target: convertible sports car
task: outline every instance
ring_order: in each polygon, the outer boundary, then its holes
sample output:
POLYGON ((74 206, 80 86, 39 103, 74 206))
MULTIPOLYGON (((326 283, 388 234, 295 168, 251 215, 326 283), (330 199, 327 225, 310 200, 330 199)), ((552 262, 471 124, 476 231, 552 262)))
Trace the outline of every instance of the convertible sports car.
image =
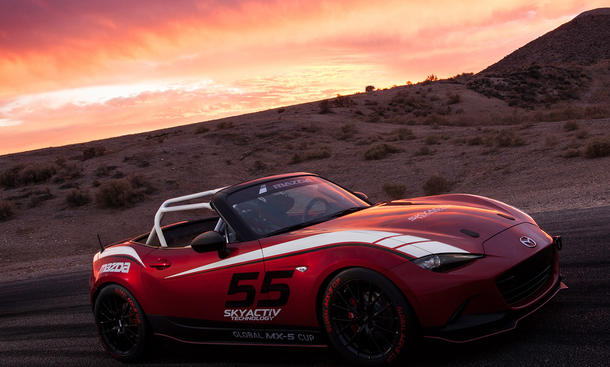
POLYGON ((188 343, 311 346, 332 346, 347 359, 360 364, 379 365, 395 362, 411 348, 420 336, 463 342, 513 329, 521 318, 535 311, 565 287, 559 274, 558 251, 563 243, 542 231, 530 216, 509 205, 480 196, 457 194, 424 197, 371 204, 363 193, 352 192, 314 174, 296 173, 267 177, 227 187, 166 200, 156 214, 150 233, 104 248, 94 256, 89 290, 99 336, 104 347, 116 359, 130 361, 142 356, 152 334, 188 343), (165 213, 207 208, 216 214, 213 218, 185 221, 162 227, 161 222, 165 213))

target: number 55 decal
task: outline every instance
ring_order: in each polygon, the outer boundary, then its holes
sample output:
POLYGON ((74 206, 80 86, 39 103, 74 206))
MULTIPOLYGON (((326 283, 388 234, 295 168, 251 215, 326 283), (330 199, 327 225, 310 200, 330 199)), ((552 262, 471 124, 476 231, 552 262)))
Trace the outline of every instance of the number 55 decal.
MULTIPOLYGON (((273 279, 291 278, 293 274, 294 270, 288 270, 286 271, 272 271, 266 272, 260 292, 262 294, 273 292, 279 292, 279 296, 275 299, 263 299, 258 301, 257 307, 278 307, 283 306, 288 302, 290 291, 288 284, 278 283, 273 283, 273 279)), ((253 305, 256 292, 254 285, 240 285, 238 282, 248 280, 257 280, 259 272, 250 272, 248 273, 235 273, 232 277, 227 294, 232 295, 241 293, 245 293, 245 298, 241 300, 231 300, 226 302, 226 308, 249 307, 253 305)))

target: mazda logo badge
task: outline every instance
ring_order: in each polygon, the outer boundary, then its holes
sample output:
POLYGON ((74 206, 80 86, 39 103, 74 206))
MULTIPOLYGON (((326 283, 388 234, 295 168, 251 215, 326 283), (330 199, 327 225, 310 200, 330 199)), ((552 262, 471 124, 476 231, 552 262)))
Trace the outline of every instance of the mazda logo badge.
POLYGON ((523 235, 520 239, 520 242, 525 246, 529 248, 532 248, 536 246, 536 242, 531 238, 524 236, 523 235))

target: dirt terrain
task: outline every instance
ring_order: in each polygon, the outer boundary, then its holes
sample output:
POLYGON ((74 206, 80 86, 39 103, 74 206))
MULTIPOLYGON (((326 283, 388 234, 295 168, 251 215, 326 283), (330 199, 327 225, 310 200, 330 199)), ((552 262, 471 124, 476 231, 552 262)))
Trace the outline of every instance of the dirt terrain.
MULTIPOLYGON (((525 64, 540 47, 523 47, 518 58, 505 57, 502 67, 475 74, 462 74, 442 81, 431 75, 425 82, 358 94, 196 124, 80 144, 0 156, 0 280, 21 279, 45 273, 81 271, 89 268, 92 255, 97 251, 97 232, 106 244, 150 230, 156 209, 165 199, 277 173, 301 171, 315 172, 353 190, 366 192, 373 201, 448 192, 461 192, 490 196, 530 212, 590 208, 610 205, 610 66, 606 51, 592 53, 577 64, 525 64)), ((566 37, 566 32, 580 32, 583 22, 600 22, 606 25, 601 34, 610 34, 610 13, 604 8, 579 16, 552 37, 566 37)))

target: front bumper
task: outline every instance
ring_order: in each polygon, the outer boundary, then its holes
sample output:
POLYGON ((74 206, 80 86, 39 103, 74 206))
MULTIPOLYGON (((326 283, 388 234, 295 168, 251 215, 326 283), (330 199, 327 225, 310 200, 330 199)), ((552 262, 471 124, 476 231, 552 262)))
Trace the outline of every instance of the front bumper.
POLYGON ((509 331, 515 328, 519 321, 538 310, 554 297, 561 290, 567 288, 559 276, 557 281, 550 290, 545 295, 526 307, 518 310, 511 310, 504 312, 487 313, 463 315, 458 316, 442 328, 437 328, 424 330, 424 337, 459 343, 472 341, 509 331))

